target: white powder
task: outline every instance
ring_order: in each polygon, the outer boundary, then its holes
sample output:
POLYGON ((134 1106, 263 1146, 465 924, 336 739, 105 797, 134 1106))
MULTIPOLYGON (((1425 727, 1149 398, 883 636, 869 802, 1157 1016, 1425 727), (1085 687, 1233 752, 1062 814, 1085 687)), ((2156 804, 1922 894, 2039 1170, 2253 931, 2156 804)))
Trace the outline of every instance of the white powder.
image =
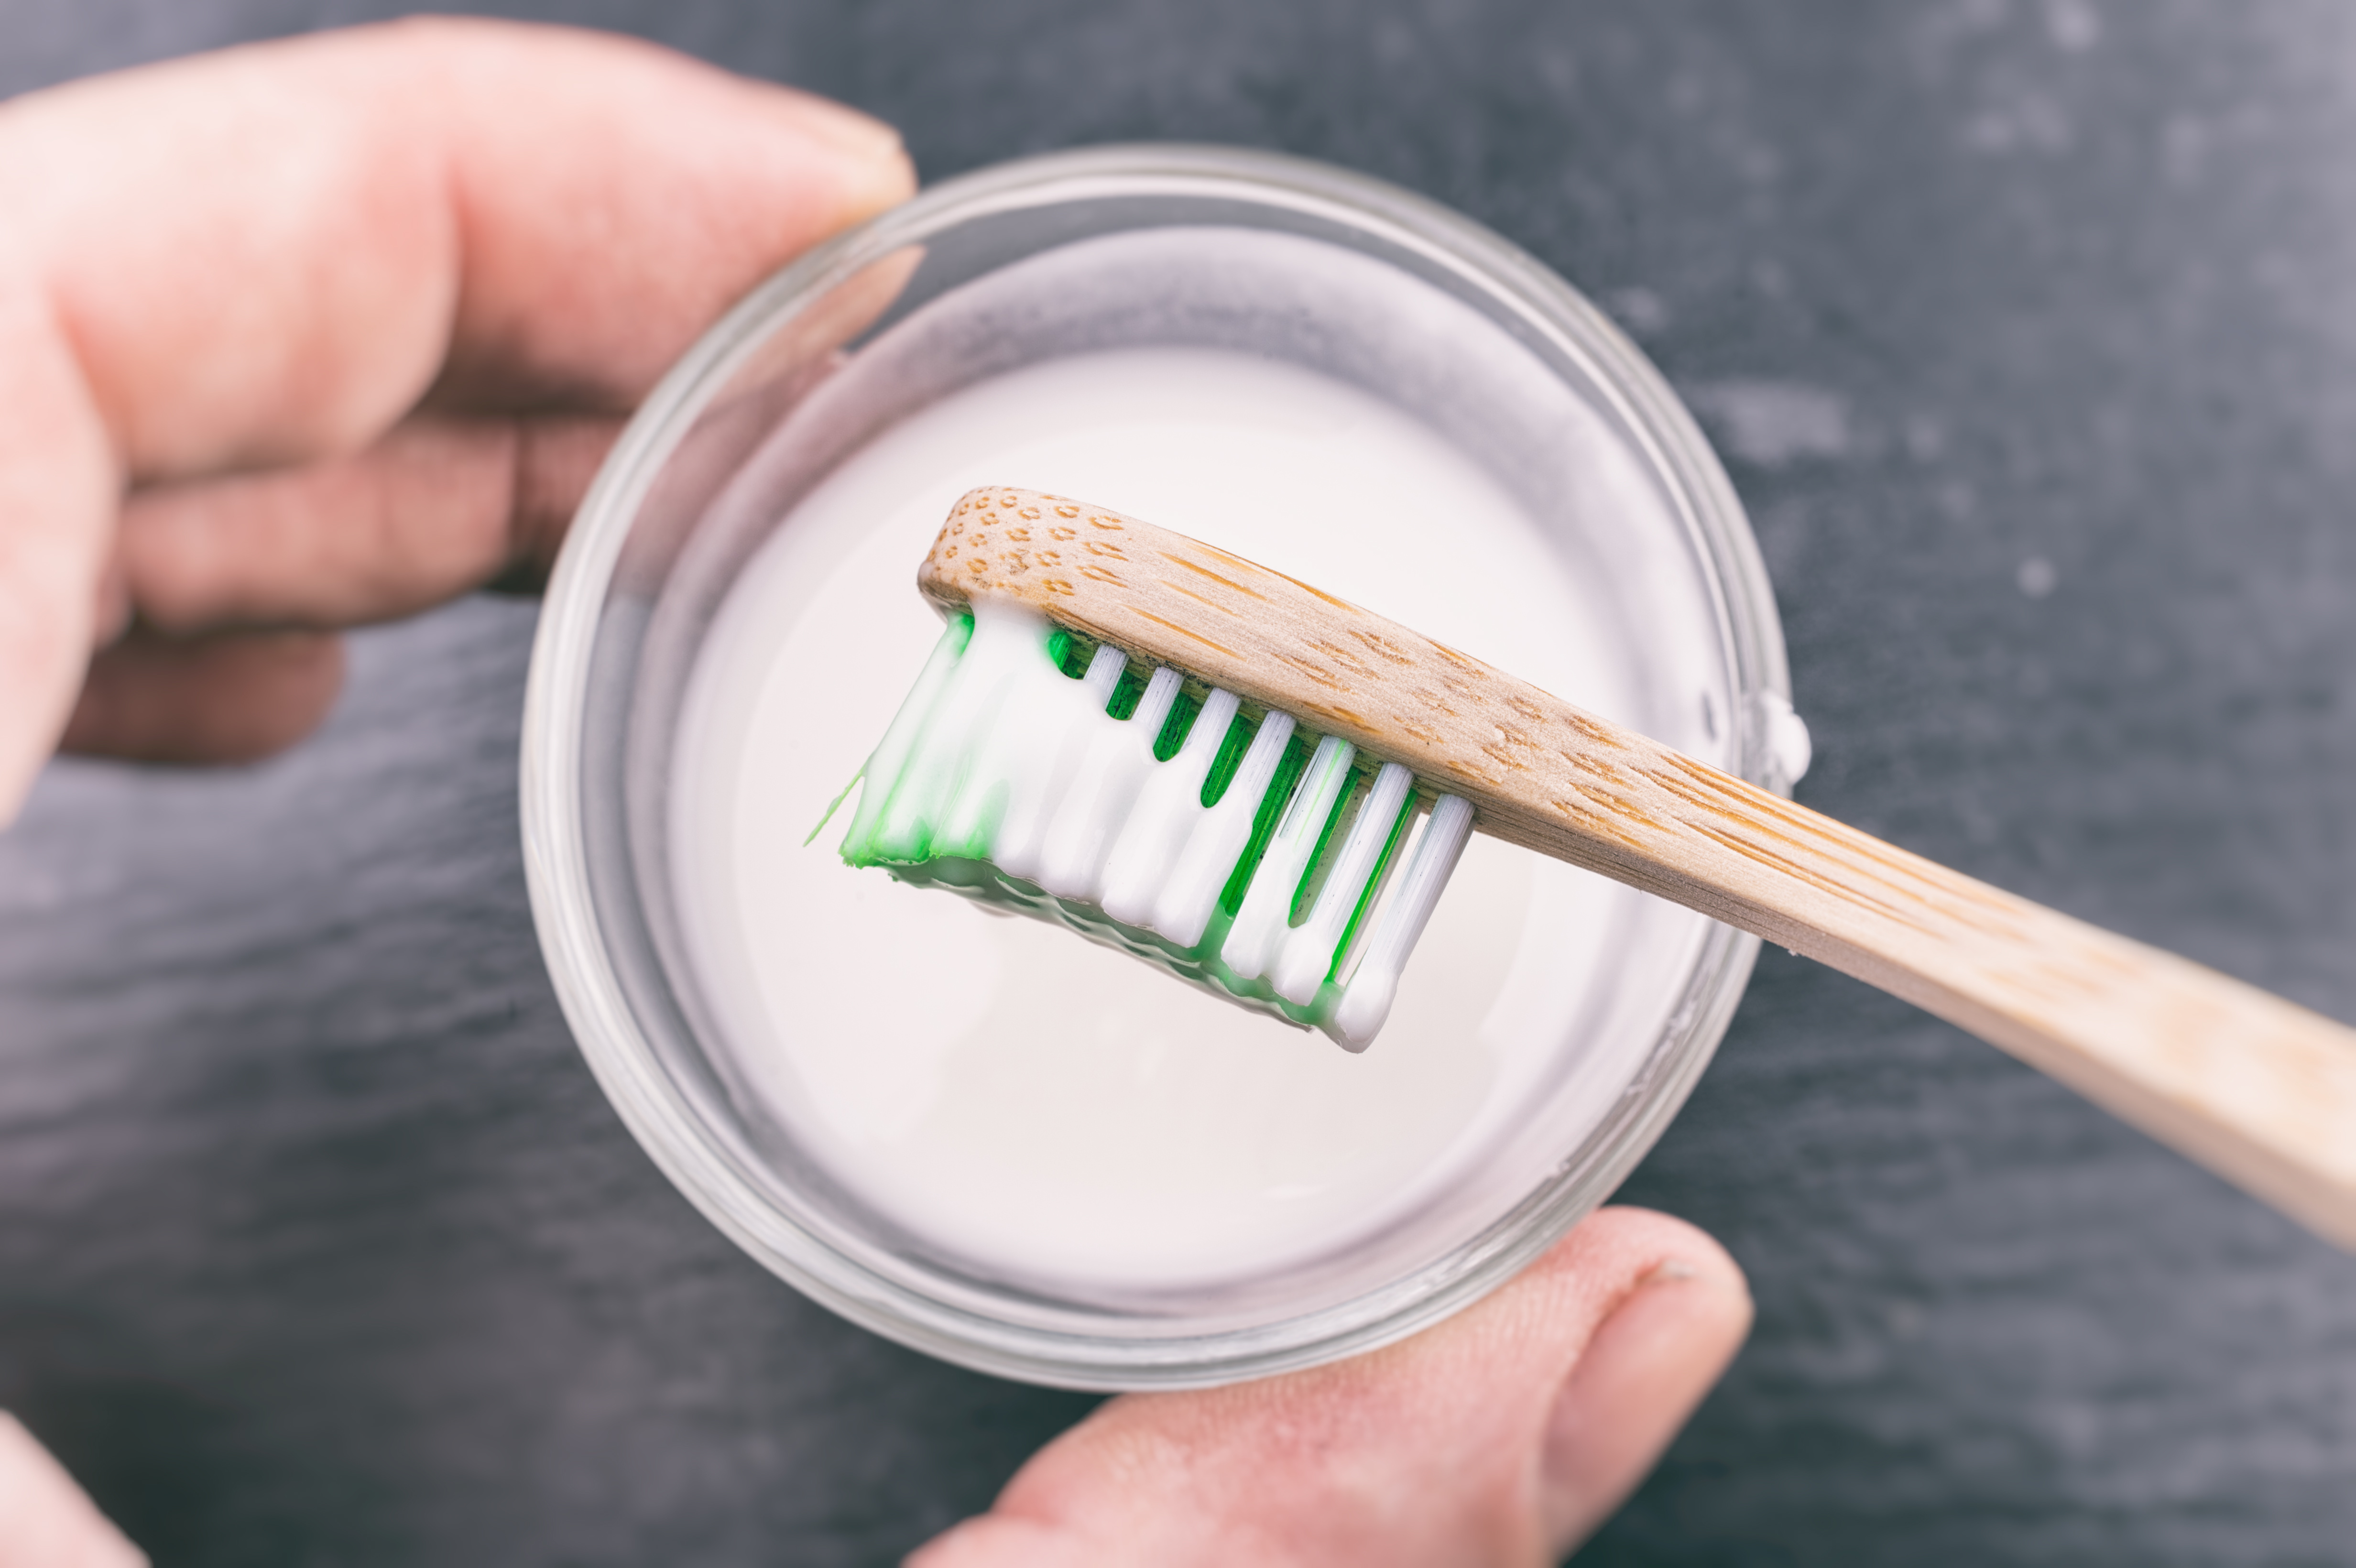
MULTIPOLYGON (((1658 1029, 1658 1016, 1610 995, 1631 979, 1601 961, 1640 899, 1625 890, 1476 836, 1408 972, 1388 1027, 1365 1056, 1242 1009, 1069 933, 842 866, 833 850, 847 817, 802 840, 887 725, 939 632, 913 575, 948 508, 968 487, 991 482, 1050 490, 1143 517, 1293 574, 1626 722, 1645 721, 1592 593, 1513 501, 1440 437, 1358 390, 1283 364, 1225 351, 1137 349, 1066 358, 981 382, 893 427, 834 472, 755 555, 722 608, 691 681, 673 762, 671 859, 680 924, 705 1003, 744 1084, 836 1182, 915 1236, 993 1276, 1052 1289, 1185 1291, 1336 1253, 1455 1191, 1537 1095, 1573 1080, 1589 1125, 1616 1099, 1658 1029)), ((1547 1133, 1566 1152, 1583 1128, 1577 1118, 1547 1133)))

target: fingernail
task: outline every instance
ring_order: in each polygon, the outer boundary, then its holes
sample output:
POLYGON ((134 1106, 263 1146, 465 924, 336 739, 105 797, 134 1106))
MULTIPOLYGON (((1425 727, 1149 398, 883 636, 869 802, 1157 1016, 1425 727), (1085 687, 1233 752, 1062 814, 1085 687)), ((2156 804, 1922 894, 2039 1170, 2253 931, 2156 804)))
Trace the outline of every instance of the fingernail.
POLYGON ((849 155, 871 160, 884 159, 900 152, 902 139, 896 129, 883 121, 833 101, 811 94, 797 92, 794 96, 795 117, 805 131, 830 147, 849 155))
POLYGON ((847 227, 906 200, 915 189, 914 169, 895 128, 860 112, 825 99, 798 92, 793 99, 795 123, 801 131, 837 155, 841 162, 833 176, 838 205, 832 219, 836 226, 847 227))

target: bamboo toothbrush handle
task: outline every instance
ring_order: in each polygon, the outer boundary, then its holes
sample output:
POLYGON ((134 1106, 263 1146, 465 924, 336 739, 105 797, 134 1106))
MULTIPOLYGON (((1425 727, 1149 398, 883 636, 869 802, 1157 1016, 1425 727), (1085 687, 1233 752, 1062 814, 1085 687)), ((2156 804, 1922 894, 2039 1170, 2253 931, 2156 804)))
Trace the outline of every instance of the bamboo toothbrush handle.
POLYGON ((2341 1245, 2356 1251, 2356 1031, 2206 968, 2096 928, 1936 865, 1588 714, 1535 687, 1284 576, 1150 524, 1059 497, 996 488, 960 500, 919 572, 919 587, 945 605, 1002 598, 1302 720, 1470 800, 1481 830, 1672 900, 1855 976, 2001 1047, 2341 1245))

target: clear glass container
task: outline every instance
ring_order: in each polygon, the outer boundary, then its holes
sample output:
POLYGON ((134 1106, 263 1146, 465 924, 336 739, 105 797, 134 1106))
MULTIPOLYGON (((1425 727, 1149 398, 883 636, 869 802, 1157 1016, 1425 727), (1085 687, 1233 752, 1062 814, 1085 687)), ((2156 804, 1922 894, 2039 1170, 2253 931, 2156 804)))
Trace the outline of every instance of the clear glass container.
POLYGON ((1506 1279, 1609 1195, 1663 1132, 1715 1050, 1751 970, 1756 939, 1636 895, 1614 958, 1628 990, 1592 1027, 1638 1032, 1624 1081, 1603 1095, 1566 1071, 1542 1083, 1468 1177, 1380 1235, 1237 1287, 1131 1297, 1002 1276, 908 1235, 863 1206, 756 1104, 684 952, 669 862, 669 762, 694 659, 738 571, 803 496, 880 432, 962 389, 1057 357, 1137 346, 1213 347, 1269 356, 1377 394, 1473 457, 1582 571, 1602 574, 1645 729, 1691 754, 1779 791, 1804 764, 1772 594, 1740 507, 1701 434, 1658 373, 1594 306, 1536 261, 1461 216, 1381 183, 1303 161, 1228 149, 1136 145, 1030 158, 948 182, 810 253, 762 285, 704 337, 657 389, 612 453, 575 523, 549 591, 532 665, 522 752, 521 815, 534 915, 559 997, 589 1064, 636 1137, 694 1205, 763 1265, 855 1323, 942 1358, 1007 1377, 1092 1389, 1201 1386, 1312 1365, 1387 1343, 1462 1307, 1506 1279))

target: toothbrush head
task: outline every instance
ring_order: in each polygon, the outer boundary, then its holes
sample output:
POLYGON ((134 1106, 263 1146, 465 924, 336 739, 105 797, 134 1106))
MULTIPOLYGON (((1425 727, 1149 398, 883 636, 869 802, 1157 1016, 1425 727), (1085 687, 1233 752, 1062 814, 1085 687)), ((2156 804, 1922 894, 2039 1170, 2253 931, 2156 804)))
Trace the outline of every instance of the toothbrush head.
POLYGON ((948 616, 943 637, 863 770, 860 801, 840 851, 846 861, 1055 921, 1225 996, 1363 1051, 1387 1019, 1404 967, 1471 832, 1472 808, 1342 731, 1357 714, 1314 701, 1280 708, 1257 696, 1242 626, 1201 625, 1200 612, 1243 622, 1234 601, 1259 599, 1254 577, 1302 586, 1179 535, 1060 497, 992 487, 959 500, 919 572, 919 586, 948 616), (1196 613, 1134 592, 1163 580, 1196 613))

